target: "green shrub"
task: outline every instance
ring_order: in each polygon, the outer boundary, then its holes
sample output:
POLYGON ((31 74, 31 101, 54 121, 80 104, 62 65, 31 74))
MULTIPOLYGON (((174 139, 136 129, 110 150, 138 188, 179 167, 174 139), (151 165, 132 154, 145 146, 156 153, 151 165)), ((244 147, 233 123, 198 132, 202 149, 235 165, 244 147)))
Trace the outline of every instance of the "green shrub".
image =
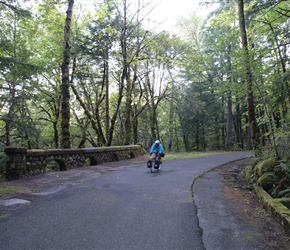
POLYGON ((245 167, 242 174, 244 179, 246 180, 246 183, 247 189, 252 190, 253 188, 253 183, 255 183, 256 179, 254 176, 254 167, 250 165, 249 165, 245 167))
POLYGON ((243 177, 247 180, 251 179, 253 177, 254 171, 253 167, 250 165, 249 165, 245 167, 243 173, 243 177))
POLYGON ((269 191, 269 190, 273 189, 274 185, 275 187, 276 181, 276 175, 272 172, 269 172, 265 173, 258 179, 257 184, 262 187, 265 191, 269 191))
POLYGON ((55 161, 51 161, 47 164, 46 169, 45 171, 48 172, 54 172, 59 171, 59 164, 55 161))
POLYGON ((264 160, 259 160, 259 162, 255 161, 251 166, 245 168, 244 172, 244 176, 247 181, 249 186, 252 183, 256 183, 264 189, 273 198, 277 198, 290 197, 290 166, 286 160, 281 161, 277 161, 277 160, 273 158, 269 158, 264 160))
POLYGON ((277 178, 281 178, 286 177, 290 182, 290 169, 287 163, 282 161, 274 168, 274 170, 275 174, 279 177, 277 178))
POLYGON ((260 162, 256 165, 254 169, 255 175, 258 175, 256 176, 261 177, 264 173, 269 172, 273 172, 275 167, 280 163, 276 160, 277 159, 271 158, 264 160, 260 162))
POLYGON ((283 161, 282 161, 274 168, 274 172, 273 172, 276 177, 276 180, 274 184, 273 183, 273 188, 267 190, 264 188, 273 198, 278 198, 289 197, 290 195, 290 169, 287 163, 283 161))

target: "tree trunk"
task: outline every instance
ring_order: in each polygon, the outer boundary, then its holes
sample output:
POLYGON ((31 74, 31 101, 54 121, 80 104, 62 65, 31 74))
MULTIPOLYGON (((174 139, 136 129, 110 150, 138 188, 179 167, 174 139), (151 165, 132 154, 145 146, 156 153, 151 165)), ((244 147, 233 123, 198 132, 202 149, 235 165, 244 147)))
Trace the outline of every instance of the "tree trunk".
POLYGON ((132 143, 133 139, 133 130, 132 117, 133 113, 132 106, 132 92, 133 86, 132 82, 130 78, 130 70, 128 70, 126 80, 126 94, 125 115, 125 128, 124 141, 124 145, 128 145, 132 143))
MULTIPOLYGON (((225 117, 225 108, 223 108, 221 114, 222 125, 221 132, 221 139, 223 147, 226 145, 226 126, 224 125, 225 117)), ((223 94, 222 97, 222 106, 225 107, 225 98, 223 94)), ((219 142, 217 139, 217 144, 219 144, 219 142)), ((219 146, 218 146, 219 148, 221 147, 219 146)))
POLYGON ((117 105, 113 115, 111 119, 111 123, 109 131, 109 137, 107 141, 107 146, 111 146, 113 138, 113 133, 115 129, 115 125, 117 120, 118 114, 123 97, 124 82, 122 81, 121 81, 119 89, 117 105))
POLYGON ((255 109, 253 91, 253 82, 250 64, 247 36, 245 24, 244 8, 244 4, 243 0, 238 0, 238 13, 240 30, 242 43, 242 47, 244 51, 244 64, 246 68, 246 74, 247 94, 248 116, 250 129, 252 146, 254 150, 257 150, 258 146, 258 135, 257 124, 255 116, 255 109))
POLYGON ((125 0, 123 2, 123 6, 124 16, 123 25, 120 38, 122 54, 123 66, 123 70, 121 80, 121 85, 125 86, 125 81, 126 83, 126 94, 125 111, 125 115, 124 138, 124 142, 122 142, 126 145, 130 144, 132 141, 132 135, 133 131, 132 124, 132 91, 133 87, 132 86, 132 82, 130 78, 130 67, 127 56, 128 56, 127 51, 127 28, 128 30, 127 23, 127 1, 125 0))
POLYGON ((157 123, 156 110, 154 106, 153 106, 151 110, 151 120, 150 118, 151 124, 151 130, 152 142, 158 138, 157 133, 157 123))
POLYGON ((13 121, 13 117, 15 106, 15 85, 16 84, 12 83, 11 90, 10 89, 11 96, 10 101, 11 99, 11 104, 9 108, 8 115, 7 113, 7 118, 5 120, 5 144, 6 146, 10 146, 11 144, 11 132, 13 121))
POLYGON ((57 125, 57 121, 55 122, 53 122, 54 139, 54 147, 57 149, 59 146, 59 137, 57 125))
MULTIPOLYGON (((154 142, 157 138, 157 121, 155 104, 154 97, 154 85, 153 83, 151 88, 150 76, 149 78, 149 72, 147 72, 147 78, 146 82, 148 90, 149 90, 150 106, 151 111, 150 114, 150 123, 151 137, 151 141, 154 142)), ((153 77, 152 75, 153 82, 155 78, 155 72, 153 72, 153 77)), ((148 65, 148 62, 147 60, 147 64, 148 65)), ((147 66, 147 68, 149 67, 147 66)))
POLYGON ((82 100, 80 96, 79 95, 77 90, 73 84, 71 84, 71 87, 75 95, 76 99, 77 99, 84 110, 91 123, 92 127, 98 136, 98 140, 101 144, 102 145, 106 145, 106 141, 104 136, 102 130, 99 129, 100 125, 98 123, 94 118, 92 113, 90 112, 88 108, 82 100))
POLYGON ((232 146, 232 99, 231 92, 232 91, 228 90, 227 107, 227 140, 227 148, 231 148, 232 146))
POLYGON ((62 119, 61 128, 62 136, 61 147, 64 148, 69 148, 71 147, 70 138, 70 94, 69 87, 70 83, 69 78, 70 51, 70 40, 71 26, 74 0, 69 0, 68 3, 67 15, 66 18, 64 30, 64 43, 63 58, 63 62, 61 67, 62 71, 62 89, 61 87, 62 101, 61 107, 62 119))
MULTIPOLYGON (((101 122, 99 115, 99 108, 101 101, 102 103, 103 98, 100 98, 100 100, 96 102, 96 109, 94 114, 91 112, 89 108, 82 99, 73 83, 75 74, 76 72, 76 54, 78 53, 74 53, 73 60, 72 72, 71 75, 70 86, 76 98, 83 109, 92 126, 92 127, 98 136, 97 140, 98 142, 93 145, 103 146, 107 144, 106 138, 105 138, 102 127, 101 122)), ((106 86, 106 70, 104 65, 103 85, 104 86, 106 86)), ((103 97, 106 98, 106 95, 103 97)))
POLYGON ((240 105, 238 102, 236 105, 236 115, 235 124, 236 122, 235 126, 236 142, 238 147, 243 148, 243 144, 242 131, 242 115, 240 109, 240 105))
POLYGON ((171 94, 170 103, 170 120, 169 137, 169 143, 168 147, 169 153, 172 149, 173 139, 173 117, 174 113, 173 108, 174 108, 173 106, 174 102, 173 104, 174 98, 174 81, 171 73, 169 69, 168 73, 169 72, 170 77, 172 84, 171 94))
POLYGON ((199 151, 200 146, 199 143, 200 145, 199 138, 199 116, 197 113, 196 118, 196 131, 195 135, 196 147, 196 151, 199 151))
MULTIPOLYGON (((7 116, 5 120, 5 144, 6 146, 10 146, 11 144, 11 132, 13 123, 13 119, 16 103, 16 91, 15 74, 14 69, 12 74, 13 76, 13 80, 9 87, 10 97, 9 102, 10 100, 10 106, 8 110, 7 116)), ((13 21, 13 34, 14 44, 16 44, 16 40, 17 22, 15 18, 13 21)), ((16 47, 14 47, 13 50, 13 56, 14 60, 17 60, 17 54, 16 47)))
POLYGON ((108 63, 109 59, 109 37, 108 33, 106 36, 106 40, 105 57, 105 77, 106 95, 106 131, 106 140, 108 141, 110 133, 109 126, 110 126, 110 122, 109 105, 109 61, 108 63))
POLYGON ((137 144, 139 142, 138 131, 138 119, 134 119, 133 122, 133 134, 134 144, 137 144))
POLYGON ((227 48, 227 81, 228 86, 227 97, 227 139, 226 137, 227 144, 227 148, 231 148, 232 146, 232 122, 233 124, 232 117, 232 94, 231 90, 230 85, 232 81, 231 72, 232 71, 231 58, 230 54, 231 52, 231 48, 230 44, 227 48))

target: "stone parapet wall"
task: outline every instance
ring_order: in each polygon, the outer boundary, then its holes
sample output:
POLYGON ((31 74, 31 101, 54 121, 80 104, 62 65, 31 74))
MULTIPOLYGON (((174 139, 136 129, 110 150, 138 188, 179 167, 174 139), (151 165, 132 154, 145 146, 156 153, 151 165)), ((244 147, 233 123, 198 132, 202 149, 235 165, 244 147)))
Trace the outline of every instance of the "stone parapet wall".
POLYGON ((68 169, 96 165, 106 162, 110 162, 133 158, 139 156, 143 155, 146 153, 143 147, 139 145, 130 145, 126 146, 119 146, 105 147, 91 148, 69 149, 34 150, 27 150, 26 148, 18 147, 8 147, 4 149, 7 156, 6 167, 6 178, 9 180, 17 179, 22 177, 44 173, 46 172, 47 165, 51 162, 56 162, 60 171, 64 171, 68 169))

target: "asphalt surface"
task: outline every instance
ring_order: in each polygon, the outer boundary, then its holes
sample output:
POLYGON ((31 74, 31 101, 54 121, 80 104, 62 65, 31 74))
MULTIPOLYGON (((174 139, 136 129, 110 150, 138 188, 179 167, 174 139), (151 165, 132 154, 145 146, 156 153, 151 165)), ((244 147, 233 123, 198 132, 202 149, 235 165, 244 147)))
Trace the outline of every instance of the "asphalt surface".
MULTIPOLYGON (((6 215, 0 218, 0 249, 31 249, 139 249, 206 249, 211 250, 224 249, 268 249, 248 242, 243 238, 242 232, 246 230, 244 225, 236 220, 230 205, 223 198, 222 183, 214 172, 209 172, 198 178, 202 174, 214 168, 229 162, 249 157, 249 153, 238 152, 221 155, 215 155, 197 158, 163 162, 160 173, 151 173, 146 167, 146 162, 132 166, 124 166, 104 174, 89 168, 86 174, 73 178, 63 178, 64 181, 36 193, 37 199, 28 200, 29 203, 7 210, 6 215)), ((65 173, 67 176, 77 170, 72 170, 65 173)), ((6 209, 1 205, 0 209, 6 209)))

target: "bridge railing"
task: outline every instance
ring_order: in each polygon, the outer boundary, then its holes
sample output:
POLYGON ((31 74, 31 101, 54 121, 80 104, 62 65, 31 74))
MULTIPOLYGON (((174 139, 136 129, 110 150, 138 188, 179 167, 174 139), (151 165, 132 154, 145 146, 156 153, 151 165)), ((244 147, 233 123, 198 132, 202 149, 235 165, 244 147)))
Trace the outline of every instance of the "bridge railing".
POLYGON ((137 157, 145 154, 144 148, 140 145, 130 145, 126 146, 119 146, 105 147, 91 148, 69 149, 53 149, 35 150, 31 150, 21 147, 6 147, 5 152, 7 156, 6 167, 6 179, 11 180, 20 178, 25 176, 29 176, 44 173, 46 172, 47 166, 50 162, 56 162, 58 165, 58 170, 63 171, 78 167, 91 166, 106 162, 112 162, 137 157))

